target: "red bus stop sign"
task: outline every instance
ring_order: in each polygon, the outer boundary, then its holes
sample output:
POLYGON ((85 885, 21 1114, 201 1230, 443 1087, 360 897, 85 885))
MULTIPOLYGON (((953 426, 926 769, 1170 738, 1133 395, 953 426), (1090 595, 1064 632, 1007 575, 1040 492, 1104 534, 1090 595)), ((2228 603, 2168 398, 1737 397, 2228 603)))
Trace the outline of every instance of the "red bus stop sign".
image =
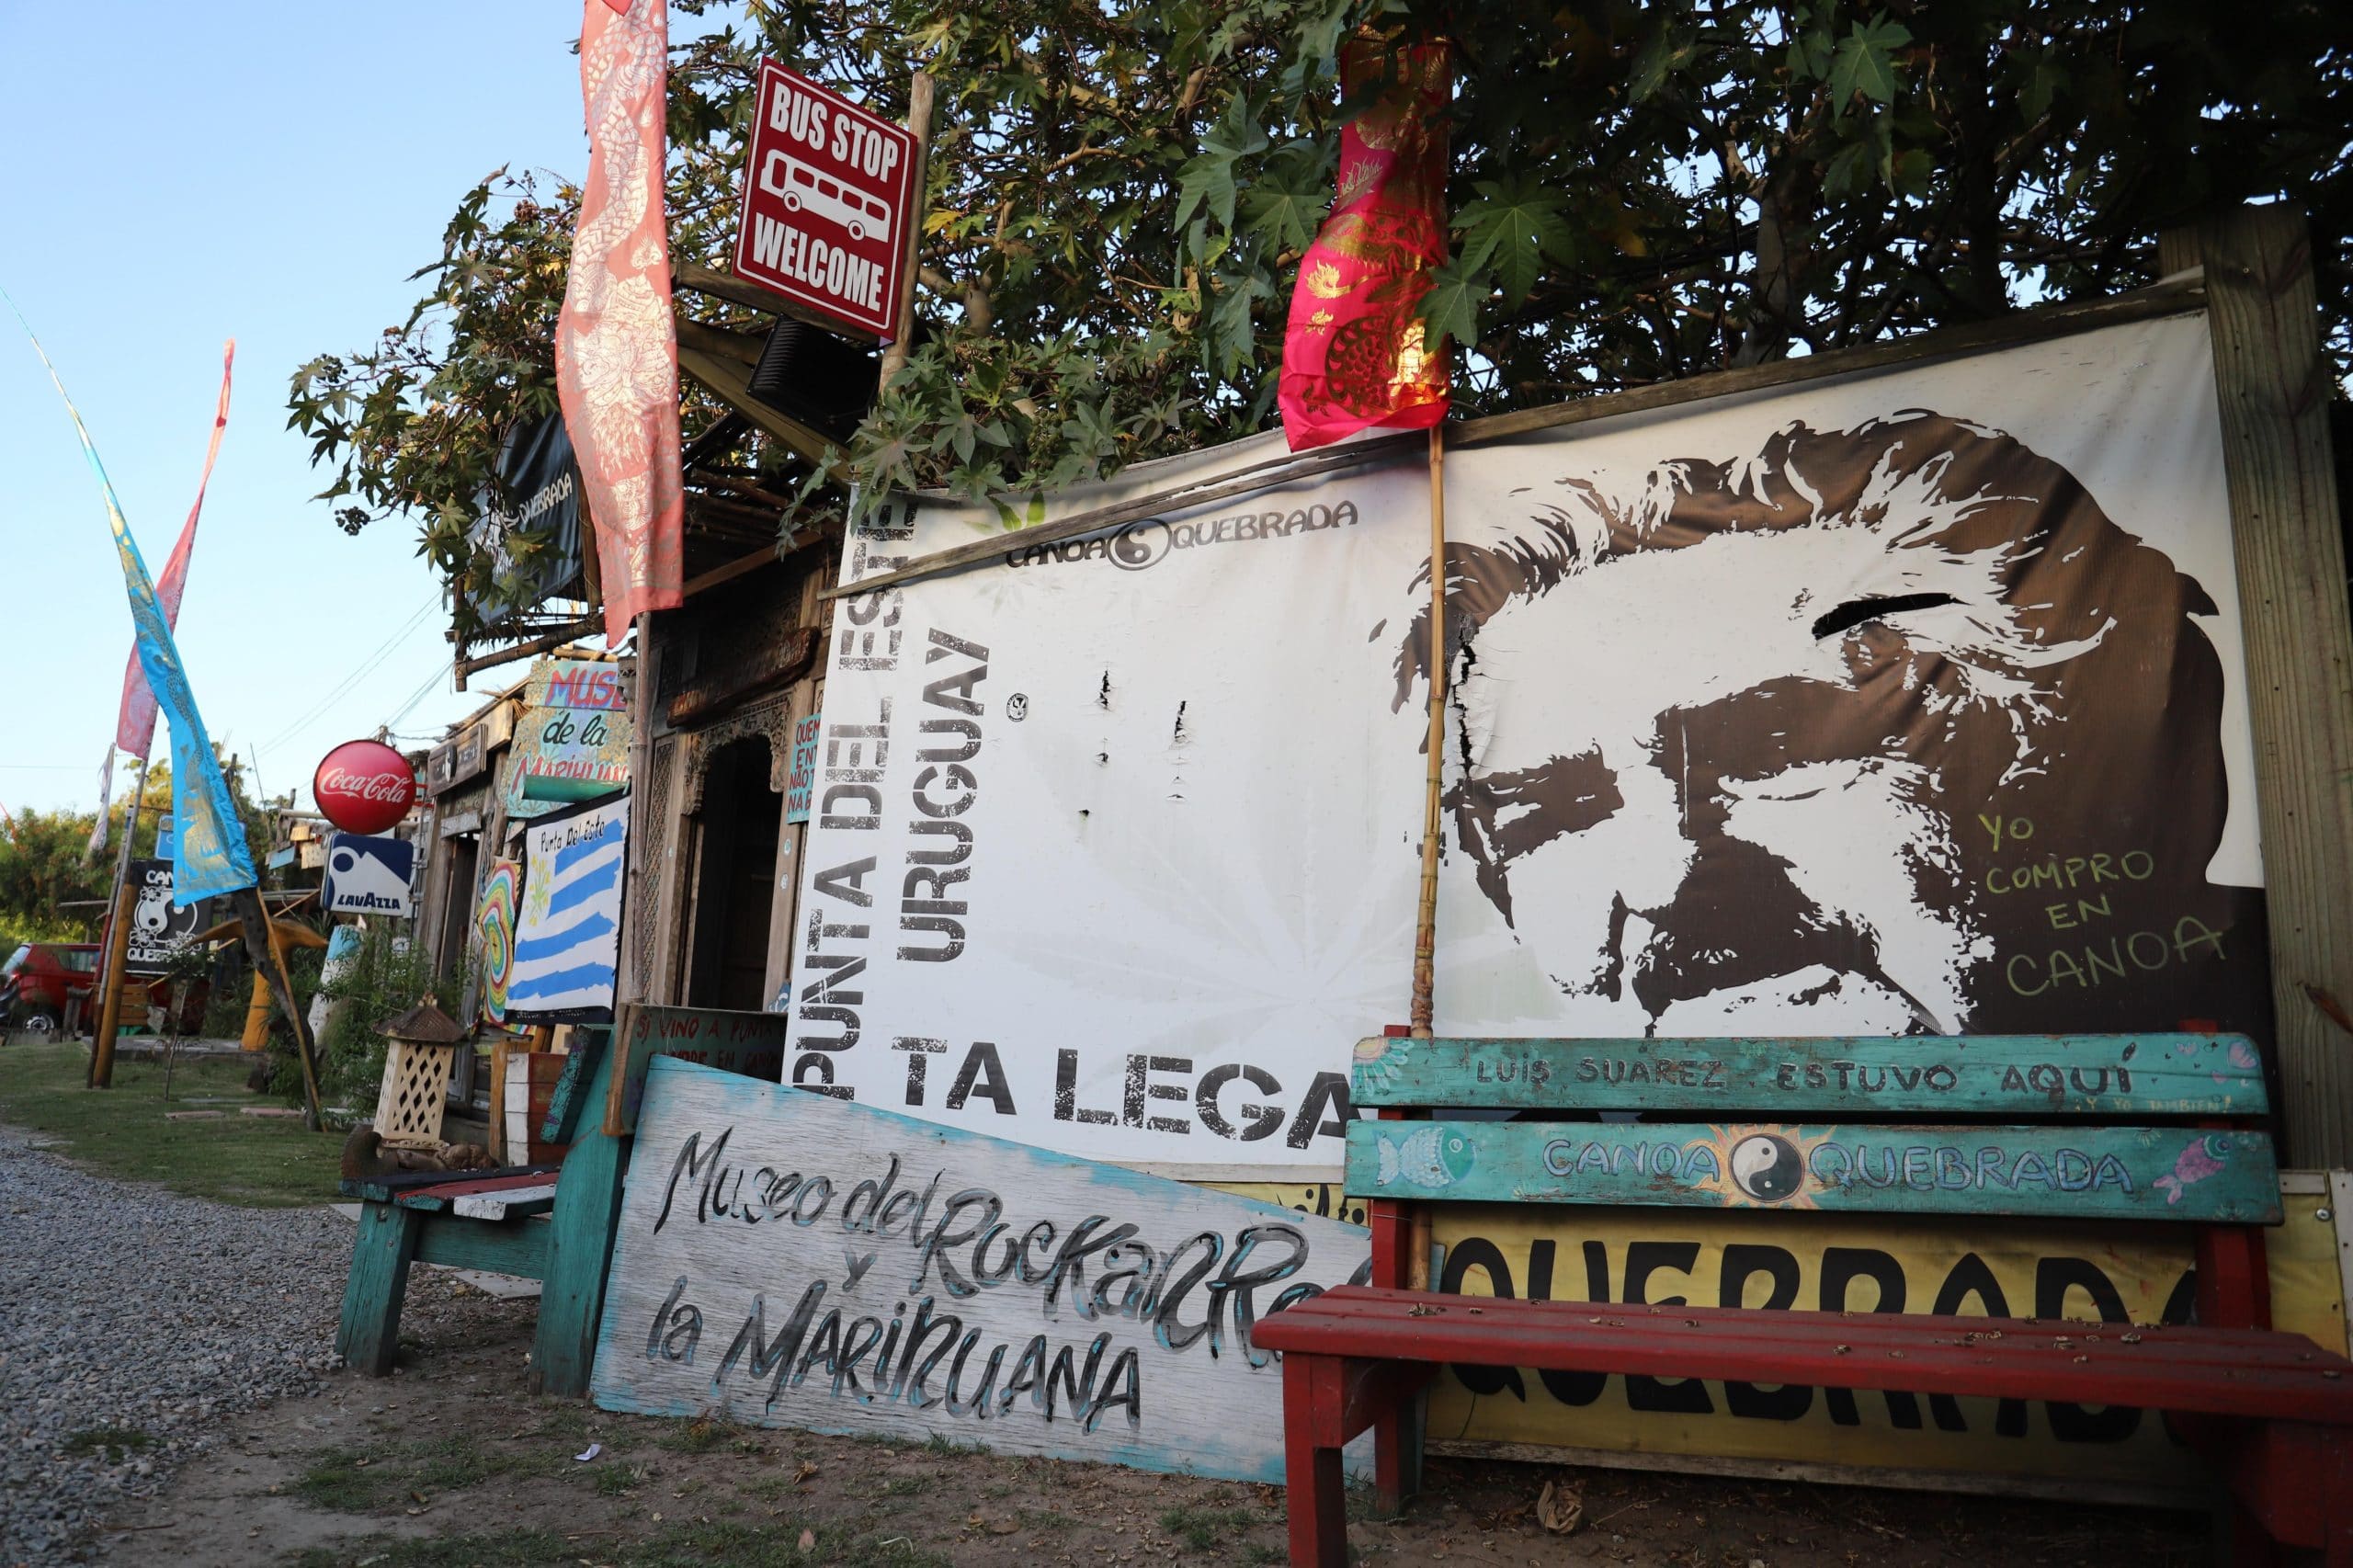
POLYGON ((896 314, 907 248, 905 227, 914 210, 915 138, 906 128, 887 120, 766 59, 760 68, 757 108, 745 173, 733 270, 742 278, 759 283, 859 334, 892 342, 901 335, 896 314))

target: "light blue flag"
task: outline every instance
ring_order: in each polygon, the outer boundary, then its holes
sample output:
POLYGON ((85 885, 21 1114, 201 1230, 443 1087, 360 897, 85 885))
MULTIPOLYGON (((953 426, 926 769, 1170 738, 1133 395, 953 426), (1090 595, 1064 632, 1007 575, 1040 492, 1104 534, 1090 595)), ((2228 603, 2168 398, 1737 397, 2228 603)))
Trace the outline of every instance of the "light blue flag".
POLYGON ((183 907, 210 896, 252 887, 257 881, 244 832, 194 699, 172 631, 91 437, 51 361, 12 299, 0 291, 15 313, 65 403, 88 463, 98 483, 123 573, 136 634, 136 645, 147 683, 169 724, 174 790, 173 903, 183 907))

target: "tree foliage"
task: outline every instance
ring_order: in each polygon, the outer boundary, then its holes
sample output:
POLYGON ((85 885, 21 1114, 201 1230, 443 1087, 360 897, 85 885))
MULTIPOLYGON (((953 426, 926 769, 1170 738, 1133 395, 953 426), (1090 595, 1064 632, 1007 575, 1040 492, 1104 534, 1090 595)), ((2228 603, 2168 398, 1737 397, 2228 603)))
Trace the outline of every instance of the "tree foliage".
MULTIPOLYGON (((89 812, 25 810, 13 813, 0 828, 0 932, 14 939, 90 940, 102 924, 121 835, 131 805, 136 763, 121 761, 121 790, 110 803, 105 853, 93 858, 86 852, 96 815, 89 812)), ((141 800, 141 813, 133 843, 134 858, 153 858, 160 822, 172 807, 172 773, 167 760, 151 767, 141 800)), ((271 808, 255 800, 247 789, 244 771, 233 756, 223 760, 223 771, 258 867, 271 840, 271 808)))
POLYGON ((0 943, 12 951, 17 941, 38 939, 86 940, 95 930, 111 879, 111 862, 95 863, 84 853, 95 818, 91 812, 25 811, 15 812, 0 834, 0 943), (66 908, 67 903, 90 903, 90 907, 66 908))
MULTIPOLYGON (((403 324, 386 329, 373 347, 354 353, 321 355, 293 374, 289 425, 313 437, 313 464, 333 466, 332 481, 318 498, 335 503, 335 520, 349 534, 389 514, 406 514, 419 528, 419 551, 465 604, 495 606, 511 599, 515 585, 497 582, 489 552, 475 549, 468 535, 506 432, 519 422, 546 415, 558 408, 551 340, 563 295, 579 192, 562 183, 543 198, 539 177, 500 169, 466 192, 442 235, 442 256, 410 275, 431 282, 403 324)), ((518 568, 551 540, 525 536, 511 547, 518 568)))
MULTIPOLYGON (((909 73, 927 68, 939 85, 917 301, 926 336, 836 464, 820 476, 751 436, 737 443, 746 475, 790 472, 827 506, 841 489, 938 484, 974 497, 1055 485, 1268 426, 1295 264, 1330 202, 1337 128, 1336 48, 1358 26, 1449 36, 1457 48, 1450 210, 1456 245, 1423 307, 1433 331, 1460 344, 1459 413, 1523 407, 1998 314, 2040 301, 2099 296, 2155 279, 2157 232, 2242 200, 2289 197, 2312 211, 2325 320, 2340 377, 2353 358, 2353 271, 2340 247, 2353 222, 2353 54, 2326 0, 2289 0, 2250 18, 2207 0, 2045 0, 1934 6, 1905 0, 1539 5, 1530 0, 779 0, 673 45, 668 199, 675 256, 724 266, 758 58, 768 53, 891 116, 903 115, 909 73)), ((297 375, 292 414, 335 471, 347 524, 406 510, 445 575, 478 574, 461 529, 506 424, 553 405, 550 333, 560 300, 573 191, 509 190, 498 222, 488 182, 462 202, 417 313, 366 353, 319 358, 297 375)), ((690 435, 713 411, 690 403, 690 435)))

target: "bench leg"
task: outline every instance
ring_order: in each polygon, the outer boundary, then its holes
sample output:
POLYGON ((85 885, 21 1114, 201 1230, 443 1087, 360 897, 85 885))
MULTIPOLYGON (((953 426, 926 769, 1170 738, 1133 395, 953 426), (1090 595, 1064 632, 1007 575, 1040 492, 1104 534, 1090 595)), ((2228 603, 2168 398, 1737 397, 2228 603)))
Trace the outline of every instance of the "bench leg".
POLYGON ((606 1275, 618 1225, 625 1156, 624 1142, 595 1130, 576 1142, 562 1165, 551 1224, 529 1384, 532 1393, 549 1397, 579 1399, 588 1392, 599 1329, 606 1275))
POLYGON ((1292 1568, 1347 1568, 1345 1487, 1341 1449, 1346 1439, 1344 1364, 1336 1358, 1292 1353, 1284 1358, 1284 1414, 1290 1554, 1292 1568))
POLYGON ((2353 1568, 2353 1428, 2337 1426, 2302 1428, 2301 1436, 2317 1450, 2315 1463, 2322 1501, 2322 1555, 2328 1568, 2353 1568))
POLYGON ((1374 1482, 1380 1507, 1385 1514, 1395 1515, 1421 1490, 1423 1401, 1417 1390, 1404 1387, 1379 1403, 1370 1422, 1374 1442, 1374 1482))
POLYGON ((397 1346, 398 1326, 408 1272, 415 1252, 425 1215, 392 1203, 369 1202, 362 1209, 339 1326, 337 1347, 347 1366, 372 1377, 390 1373, 397 1346))
POLYGON ((2211 1520, 2209 1560, 2217 1568, 2271 1568, 2279 1560, 2275 1543, 2257 1516, 2227 1488, 2222 1488, 2211 1520))

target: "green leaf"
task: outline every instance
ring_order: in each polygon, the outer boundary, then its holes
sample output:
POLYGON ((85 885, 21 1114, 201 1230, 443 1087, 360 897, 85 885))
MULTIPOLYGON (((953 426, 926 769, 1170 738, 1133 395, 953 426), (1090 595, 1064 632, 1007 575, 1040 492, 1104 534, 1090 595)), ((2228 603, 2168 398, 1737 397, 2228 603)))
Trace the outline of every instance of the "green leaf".
POLYGON ((1262 237, 1270 252, 1304 252, 1333 197, 1324 161, 1308 143, 1293 143, 1270 159, 1266 169, 1241 196, 1240 208, 1246 231, 1262 237), (1309 147, 1309 156, 1292 155, 1295 148, 1309 147))
POLYGON ((1879 104, 1892 103, 1897 85, 1897 68, 1893 52, 1911 41, 1912 35, 1901 24, 1881 16, 1853 25, 1849 37, 1839 42, 1830 79, 1833 104, 1842 115, 1859 95, 1879 104))
POLYGON ((2029 126, 2040 119, 2049 108, 2066 81, 2066 73, 2055 60, 2047 56, 2037 61, 2028 72, 2018 92, 2018 102, 2021 121, 2029 126))
POLYGON ((1934 160, 1927 149, 1912 148, 1893 157, 1890 170, 1890 184, 1898 194, 1916 199, 1926 198, 1931 189, 1935 170, 1934 160))
POLYGON ((1198 208, 1206 210, 1222 229, 1233 229, 1235 206, 1234 164, 1240 159, 1266 151, 1269 141, 1257 123, 1257 106, 1247 97, 1236 97, 1216 127, 1204 138, 1202 153, 1185 165, 1179 176, 1180 203, 1176 222, 1182 226, 1198 208))
POLYGON ((1636 55, 1628 91, 1630 101, 1639 103, 1658 93, 1669 74, 1686 68, 1697 58, 1699 44, 1694 36, 1677 40, 1664 24, 1643 45, 1636 55))
POLYGON ((1824 174, 1824 194, 1834 199, 1846 199, 1869 187, 1873 171, 1875 148, 1870 139, 1866 138, 1847 144, 1828 162, 1824 174))
POLYGON ((1231 159, 1207 150, 1186 164, 1179 175, 1180 201, 1176 222, 1183 225, 1197 210, 1203 210, 1230 229, 1236 198, 1231 159))
POLYGON ((1829 74, 1836 52, 1831 38, 1826 32, 1809 28, 1791 39, 1786 60, 1787 68, 1794 81, 1820 81, 1829 74))
POLYGON ((1461 344, 1467 349, 1476 347, 1479 335, 1479 304, 1493 292, 1493 280, 1484 270, 1450 260, 1433 272, 1431 287, 1421 301, 1427 352, 1442 355, 1449 340, 1461 344))
POLYGON ((1535 177, 1524 176, 1510 185, 1498 181, 1477 182, 1478 199, 1465 206, 1453 219, 1452 227, 1466 232, 1461 258, 1466 268, 1492 267, 1509 304, 1522 301, 1542 274, 1545 259, 1564 259, 1574 243, 1569 225, 1563 216, 1563 198, 1535 177))

